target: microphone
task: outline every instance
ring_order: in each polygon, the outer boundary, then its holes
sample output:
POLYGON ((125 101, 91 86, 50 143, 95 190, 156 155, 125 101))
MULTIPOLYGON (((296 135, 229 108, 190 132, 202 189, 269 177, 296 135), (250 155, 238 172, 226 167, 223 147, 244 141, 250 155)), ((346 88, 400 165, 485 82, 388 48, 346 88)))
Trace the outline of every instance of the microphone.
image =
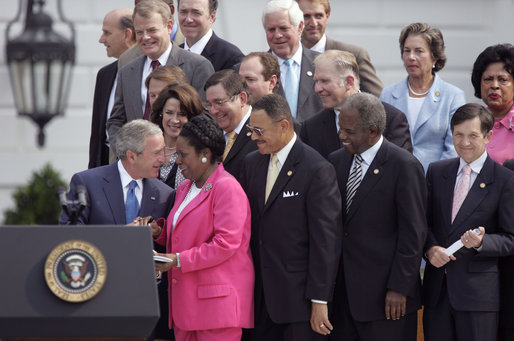
POLYGON ((76 189, 77 197, 79 205, 83 208, 87 206, 87 200, 86 195, 87 197, 87 191, 84 185, 77 185, 76 189))

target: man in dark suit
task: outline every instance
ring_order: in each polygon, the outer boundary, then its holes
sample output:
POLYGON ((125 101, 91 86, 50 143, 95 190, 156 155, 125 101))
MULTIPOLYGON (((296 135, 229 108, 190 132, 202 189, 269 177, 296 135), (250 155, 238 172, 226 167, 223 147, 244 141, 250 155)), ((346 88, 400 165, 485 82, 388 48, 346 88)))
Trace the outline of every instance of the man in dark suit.
POLYGON ((137 4, 134 10, 133 18, 137 42, 144 55, 134 60, 119 71, 114 106, 107 124, 111 148, 115 145, 116 134, 123 124, 134 119, 143 118, 148 119, 151 112, 146 89, 144 82, 152 70, 162 65, 174 65, 179 67, 183 70, 191 85, 205 98, 204 87, 206 80, 214 71, 210 62, 203 57, 184 50, 171 44, 169 37, 173 23, 169 6, 161 0, 143 0, 137 4))
POLYGON ((382 136, 386 120, 384 107, 378 98, 371 94, 360 93, 351 96, 342 107, 339 119, 341 140, 344 148, 332 153, 328 159, 335 167, 343 204, 343 222, 344 230, 341 267, 336 285, 332 319, 335 325, 330 340, 370 340, 416 340, 417 310, 420 306, 420 278, 419 271, 426 234, 425 208, 426 204, 426 188, 423 168, 413 155, 388 141, 382 136))
MULTIPOLYGON (((109 165, 87 170, 76 174, 72 178, 70 184, 69 199, 75 199, 77 185, 83 185, 87 191, 87 206, 78 218, 78 224, 90 225, 97 224, 112 224, 121 225, 132 223, 133 218, 139 216, 166 217, 171 207, 173 190, 167 185, 156 179, 160 166, 164 161, 164 141, 161 129, 156 125, 144 120, 135 120, 126 124, 120 129, 117 149, 119 161, 109 165), (130 187, 132 182, 137 183, 132 190, 137 201, 137 205, 140 209, 133 212, 127 212, 126 202, 131 198, 130 187)), ((70 218, 64 210, 59 219, 61 224, 70 223, 70 218)))
POLYGON ((239 68, 239 74, 245 79, 249 92, 249 102, 250 104, 255 102, 263 96, 269 94, 276 93, 280 85, 280 67, 276 57, 272 54, 265 52, 252 52, 244 57, 239 68))
MULTIPOLYGON (((429 232, 425 247, 428 260, 425 271, 423 291, 424 303, 424 332, 426 340, 450 340, 493 341, 497 339, 498 314, 500 303, 498 259, 514 252, 514 174, 488 157, 485 147, 491 138, 494 119, 487 109, 478 104, 467 104, 457 109, 450 123, 455 148, 459 157, 432 163, 427 170, 427 180, 429 192, 428 211, 427 215, 429 232), (452 255, 448 255, 444 252, 451 245, 460 239, 464 247, 452 255), (471 229, 479 229, 479 234, 474 233, 471 229)), ((512 292, 512 283, 508 290, 512 292)))
POLYGON ((303 12, 305 26, 302 35, 302 44, 307 48, 317 52, 322 53, 328 50, 341 50, 350 52, 355 56, 359 67, 359 76, 361 80, 361 87, 362 91, 374 94, 375 96, 379 97, 383 87, 383 84, 376 74, 375 68, 371 62, 369 54, 364 48, 355 45, 342 42, 336 41, 326 36, 325 32, 330 16, 331 10, 329 0, 296 0, 303 12))
POLYGON ((247 154, 257 149, 256 143, 251 138, 251 131, 247 127, 252 109, 248 102, 248 89, 244 80, 238 73, 230 69, 215 72, 207 81, 205 87, 206 95, 207 99, 206 103, 210 114, 224 131, 226 144, 223 160, 223 168, 239 180, 242 164, 244 159, 247 154))
POLYGON ((215 71, 226 69, 231 69, 235 64, 239 63, 244 55, 238 47, 231 43, 218 37, 212 30, 212 26, 216 19, 218 0, 178 0, 178 18, 180 26, 185 38, 185 42, 181 45, 184 49, 203 56, 211 62, 215 71))
MULTIPOLYGON (((339 128, 338 119, 341 108, 349 97, 359 92, 360 83, 358 66, 355 58, 351 53, 344 51, 329 50, 315 58, 315 90, 322 100, 324 109, 303 123, 300 136, 302 141, 314 148, 326 159, 330 153, 340 148, 341 144, 338 135, 339 128)), ((383 134, 387 140, 412 153, 412 146, 408 122, 404 114, 389 104, 383 103, 386 113, 386 127, 383 134)))
MULTIPOLYGON (((114 96, 117 74, 117 60, 99 70, 97 74, 94 96, 89 153, 89 161, 88 168, 92 168, 108 164, 109 162, 109 151, 106 127, 106 122, 109 116, 114 103, 114 96)), ((122 53, 135 44, 135 34, 132 19, 132 10, 127 8, 111 10, 104 18, 102 29, 102 33, 99 42, 105 45, 108 57, 113 57, 118 59, 122 53)))
POLYGON ((281 73, 280 82, 282 86, 278 90, 278 94, 284 96, 287 100, 294 118, 301 123, 308 118, 313 116, 323 108, 320 98, 314 92, 314 67, 313 60, 319 53, 303 48, 300 42, 301 35, 304 25, 302 12, 296 2, 292 0, 274 0, 267 3, 263 15, 263 23, 266 34, 267 41, 272 53, 278 58, 281 73))
POLYGON ((328 317, 327 303, 332 297, 340 252, 341 230, 341 201, 333 167, 315 151, 297 138, 293 128, 293 120, 286 100, 278 94, 265 95, 254 104, 250 120, 250 128, 259 150, 249 154, 244 161, 241 182, 249 198, 252 216, 252 232, 251 245, 256 274, 255 291, 255 329, 249 332, 248 340, 321 340, 333 329, 328 317))

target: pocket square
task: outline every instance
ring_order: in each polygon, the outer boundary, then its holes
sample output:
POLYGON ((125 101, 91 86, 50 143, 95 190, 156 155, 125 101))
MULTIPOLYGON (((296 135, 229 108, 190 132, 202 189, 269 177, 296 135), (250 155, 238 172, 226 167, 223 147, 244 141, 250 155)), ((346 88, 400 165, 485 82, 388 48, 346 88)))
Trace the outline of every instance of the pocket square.
POLYGON ((298 192, 290 191, 284 191, 283 194, 283 198, 291 197, 296 196, 300 195, 299 194, 298 192))

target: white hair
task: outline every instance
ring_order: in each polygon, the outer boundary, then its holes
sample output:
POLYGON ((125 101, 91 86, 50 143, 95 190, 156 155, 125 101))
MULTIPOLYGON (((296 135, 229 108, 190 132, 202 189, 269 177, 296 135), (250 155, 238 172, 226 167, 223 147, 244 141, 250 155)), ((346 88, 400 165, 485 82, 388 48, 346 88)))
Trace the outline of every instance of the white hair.
POLYGON ((262 23, 265 28, 265 23, 266 15, 272 13, 278 12, 280 11, 287 10, 289 15, 289 19, 291 23, 295 28, 299 27, 301 22, 303 22, 303 13, 299 6, 297 2, 293 0, 269 0, 266 5, 263 12, 262 17, 262 23))

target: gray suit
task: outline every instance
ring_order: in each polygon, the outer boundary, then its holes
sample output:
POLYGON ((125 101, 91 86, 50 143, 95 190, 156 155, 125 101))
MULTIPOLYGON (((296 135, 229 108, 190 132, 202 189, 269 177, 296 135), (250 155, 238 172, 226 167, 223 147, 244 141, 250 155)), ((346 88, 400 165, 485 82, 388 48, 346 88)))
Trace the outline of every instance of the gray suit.
POLYGON ((360 88, 363 92, 370 93, 378 97, 380 96, 383 86, 381 81, 376 74, 375 68, 371 62, 369 54, 365 49, 358 46, 342 42, 336 41, 328 37, 327 38, 325 50, 340 50, 352 53, 355 57, 359 66, 360 88))
MULTIPOLYGON (((107 123, 107 127, 109 134, 109 139, 111 146, 115 145, 115 138, 119 129, 127 122, 135 119, 142 118, 143 114, 142 109, 143 105, 141 97, 141 89, 143 69, 146 56, 142 55, 122 68, 118 74, 118 80, 115 97, 115 103, 112 110, 111 115, 107 123)), ((172 65, 180 67, 184 72, 190 83, 198 92, 203 99, 205 99, 205 92, 203 88, 206 81, 214 71, 211 63, 203 57, 184 50, 175 45, 172 48, 166 65, 172 65)))
MULTIPOLYGON (((323 107, 320 97, 314 92, 314 66, 313 61, 319 53, 310 50, 304 47, 303 49, 301 65, 300 80, 297 109, 297 114, 296 118, 300 123, 313 116, 324 108, 323 107)), ((285 86, 282 84, 278 89, 277 94, 285 97, 283 86, 285 86)))

